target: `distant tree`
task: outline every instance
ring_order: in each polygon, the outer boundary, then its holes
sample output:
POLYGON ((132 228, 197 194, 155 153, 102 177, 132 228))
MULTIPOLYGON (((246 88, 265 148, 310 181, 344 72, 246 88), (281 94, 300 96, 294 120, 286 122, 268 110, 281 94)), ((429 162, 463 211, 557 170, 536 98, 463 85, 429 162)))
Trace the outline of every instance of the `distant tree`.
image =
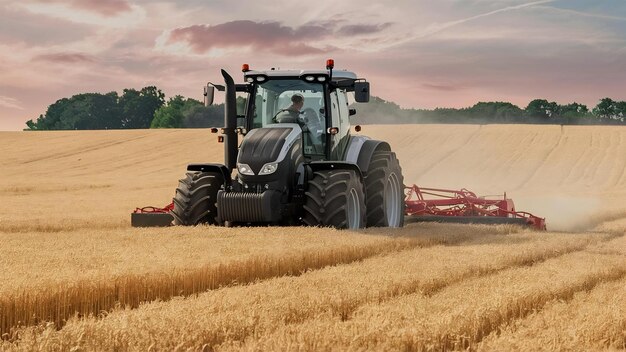
POLYGON ((185 117, 185 114, 193 108, 202 105, 199 101, 190 98, 186 99, 182 96, 178 95, 169 100, 167 104, 159 108, 155 113, 150 128, 179 128, 183 127, 183 121, 185 117))
POLYGON ((63 111, 71 104, 70 99, 66 98, 63 98, 50 105, 45 113, 45 114, 39 116, 35 123, 32 119, 26 123, 29 128, 35 130, 45 130, 58 129, 54 127, 60 125, 61 115, 63 111))
POLYGON ((91 93, 87 93, 75 95, 70 98, 64 98, 49 106, 45 114, 40 116, 35 123, 31 120, 26 123, 29 129, 40 130, 96 129, 121 128, 120 111, 117 105, 118 96, 116 92, 112 92, 107 94, 91 93))
POLYGON ((610 98, 605 98, 600 100, 600 101, 593 110, 595 116, 601 119, 614 119, 617 114, 617 106, 615 101, 610 98))
POLYGON ((549 102, 544 99, 536 99, 531 101, 525 109, 525 111, 528 117, 545 120, 555 117, 559 115, 559 105, 555 102, 549 102))
POLYGON ((508 102, 480 102, 468 109, 468 114, 475 119, 479 119, 488 122, 510 122, 519 119, 524 116, 524 111, 515 105, 508 102))
POLYGON ((574 102, 569 104, 559 106, 559 111, 561 116, 566 117, 582 117, 586 116, 589 112, 588 106, 574 102))
POLYGON ((237 96, 236 98, 236 102, 237 114, 240 115, 244 115, 245 113, 245 109, 247 101, 247 100, 245 97, 241 96, 237 96))
POLYGON ((183 127, 189 128, 224 127, 224 105, 222 104, 206 107, 202 105, 192 107, 183 114, 183 127))
POLYGON ((122 112, 122 127, 131 129, 146 128, 150 127, 155 111, 165 104, 165 96, 160 90, 153 86, 143 87, 140 91, 133 89, 124 89, 123 93, 119 100, 120 107, 122 112))
POLYGON ((623 122, 626 122, 626 101, 620 101, 615 104, 616 115, 618 119, 623 122))

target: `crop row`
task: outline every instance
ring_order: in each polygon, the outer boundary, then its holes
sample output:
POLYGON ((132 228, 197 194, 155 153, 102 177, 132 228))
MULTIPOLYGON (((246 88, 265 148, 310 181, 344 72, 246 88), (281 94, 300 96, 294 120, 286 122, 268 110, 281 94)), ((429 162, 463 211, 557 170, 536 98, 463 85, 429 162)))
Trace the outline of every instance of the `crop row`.
MULTIPOLYGON (((4 283, 4 293, 0 298, 0 334, 7 334, 12 327, 33 325, 45 322, 52 322, 60 328, 68 318, 76 314, 83 316, 94 315, 111 310, 117 306, 135 308, 141 303, 156 300, 168 300, 173 297, 191 295, 229 285, 250 283, 259 280, 288 275, 299 275, 304 272, 332 265, 354 262, 377 255, 443 243, 452 244, 473 238, 471 229, 451 234, 435 231, 422 235, 399 237, 365 235, 361 234, 343 235, 338 231, 333 231, 338 237, 324 236, 326 242, 318 238, 318 243, 303 245, 297 235, 291 235, 294 241, 280 248, 266 248, 265 252, 254 251, 244 256, 233 255, 230 260, 219 259, 213 264, 198 265, 186 268, 161 266, 161 270, 135 274, 127 272, 119 275, 108 275, 100 271, 100 275, 78 279, 66 278, 55 283, 10 291, 10 281, 4 283)), ((231 236, 227 241, 234 244, 247 239, 231 236)), ((497 232, 506 230, 506 227, 491 229, 484 227, 485 231, 497 232)), ((112 242, 111 246, 116 249, 125 244, 112 242)), ((146 265, 146 258, 138 256, 140 264, 146 265)), ((62 250, 54 254, 62 258, 64 254, 62 250)), ((131 267, 139 266, 130 260, 131 267)), ((49 270, 52 275, 59 274, 49 270)))
MULTIPOLYGON (((222 345, 222 349, 271 350, 394 350, 410 351, 475 349, 483 338, 498 331, 502 327, 541 309, 547 304, 556 300, 566 301, 573 298, 576 293, 590 290, 600 283, 623 279, 626 274, 626 263, 623 254, 600 254, 583 251, 563 255, 529 267, 512 268, 490 275, 469 279, 447 287, 433 295, 418 293, 403 296, 381 303, 374 302, 361 307, 347 320, 343 321, 332 316, 324 316, 298 324, 284 324, 268 334, 259 334, 242 342, 232 340, 222 345)), ((623 342, 623 318, 605 321, 602 328, 606 334, 605 339, 596 341, 603 349, 623 342)), ((564 333, 557 329, 568 323, 563 319, 559 326, 551 329, 555 341, 564 333)), ((506 350, 510 347, 503 342, 496 350, 506 350)), ((623 244, 623 237, 612 244, 623 244)), ((594 314, 594 310, 587 310, 587 314, 594 314)))
MULTIPOLYGON (((327 341, 329 348, 340 341, 331 340, 335 332, 353 333, 349 324, 356 321, 367 327, 369 317, 363 320, 359 318, 363 307, 395 306, 394 302, 405 297, 419 297, 427 300, 448 292, 449 287, 479 280, 490 283, 502 272, 519 273, 512 268, 537 264, 526 270, 546 275, 539 262, 585 249, 588 245, 610 238, 604 235, 549 235, 538 237, 535 233, 504 236, 485 236, 471 244, 422 248, 393 252, 348 265, 342 265, 308 272, 298 277, 281 277, 249 285, 224 288, 185 299, 177 298, 171 301, 146 304, 135 310, 117 310, 103 317, 73 318, 58 332, 53 326, 18 330, 12 338, 20 338, 6 348, 29 350, 66 350, 77 347, 89 350, 163 349, 237 346, 242 343, 249 343, 248 347, 274 350, 297 346, 296 340, 279 346, 269 346, 268 342, 279 342, 290 336, 307 341, 327 341), (308 326, 313 326, 317 335, 308 335, 308 326), (305 335, 292 334, 291 328, 305 335), (326 332, 329 339, 320 339, 326 332)), ((587 270, 598 274, 596 264, 587 270)), ((369 330, 384 327, 377 322, 369 330)), ((465 292, 461 295, 467 297, 471 292, 465 292)), ((325 345, 314 345, 311 349, 325 345)))

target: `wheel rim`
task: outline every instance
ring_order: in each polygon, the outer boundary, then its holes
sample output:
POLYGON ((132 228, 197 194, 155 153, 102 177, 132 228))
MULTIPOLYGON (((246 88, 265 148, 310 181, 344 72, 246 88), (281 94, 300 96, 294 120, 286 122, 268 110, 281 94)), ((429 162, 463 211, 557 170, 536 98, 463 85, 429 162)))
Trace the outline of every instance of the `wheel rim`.
POLYGON ((400 187, 398 178, 396 174, 392 173, 387 179, 387 183, 385 189, 386 191, 384 195, 385 211, 386 218, 388 227, 399 227, 402 214, 401 213, 401 203, 402 199, 400 199, 400 187))
POLYGON ((347 217, 348 223, 347 225, 348 229, 356 229, 360 228, 360 214, 361 212, 358 193, 357 193, 356 189, 352 188, 348 194, 347 205, 347 217))

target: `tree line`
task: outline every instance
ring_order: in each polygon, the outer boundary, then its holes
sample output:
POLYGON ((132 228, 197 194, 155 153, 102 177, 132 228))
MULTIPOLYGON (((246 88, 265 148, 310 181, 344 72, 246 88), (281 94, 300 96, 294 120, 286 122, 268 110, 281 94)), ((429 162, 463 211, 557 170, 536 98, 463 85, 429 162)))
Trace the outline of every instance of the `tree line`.
POLYGON ((626 125, 626 101, 616 101, 610 98, 601 99, 597 105, 590 110, 586 105, 575 102, 563 105, 543 99, 532 100, 524 109, 508 102, 480 102, 468 108, 436 108, 432 110, 418 109, 404 109, 394 103, 373 96, 368 104, 356 104, 358 120, 359 123, 367 124, 394 123, 467 123, 474 124, 497 123, 572 124, 593 125, 597 124, 614 125, 626 125))
MULTIPOLYGON (((162 91, 153 85, 139 89, 124 89, 120 96, 116 91, 104 94, 96 93, 84 93, 61 99, 50 105, 45 113, 37 118, 26 122, 27 130, 69 130, 163 128, 187 128, 218 127, 223 125, 224 104, 219 104, 205 107, 200 101, 178 95, 166 100, 162 91)), ((561 124, 626 124, 626 102, 604 98, 591 110, 585 104, 573 103, 563 105, 543 99, 534 99, 524 109, 507 102, 480 102, 471 107, 458 109, 448 108, 437 108, 432 110, 418 109, 404 109, 394 103, 373 96, 368 104, 355 104, 354 107, 358 110, 356 122, 363 124, 404 123, 534 123, 561 124)), ((242 111, 246 101, 241 97, 237 97, 238 110, 242 111)))
POLYGON ((133 129, 178 127, 185 128, 219 126, 223 125, 223 118, 224 108, 223 104, 207 107, 197 100, 176 95, 165 102, 165 96, 161 90, 153 86, 148 86, 140 90, 132 89, 124 89, 120 96, 116 91, 104 94, 98 93, 84 93, 61 99, 50 105, 45 112, 36 119, 27 121, 27 130, 87 130, 110 129, 133 129))

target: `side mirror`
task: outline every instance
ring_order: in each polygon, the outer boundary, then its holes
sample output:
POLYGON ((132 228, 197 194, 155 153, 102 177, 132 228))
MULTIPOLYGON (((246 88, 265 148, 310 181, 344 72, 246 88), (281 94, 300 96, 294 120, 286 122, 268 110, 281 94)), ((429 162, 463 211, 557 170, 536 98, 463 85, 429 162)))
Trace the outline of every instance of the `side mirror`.
POLYGON ((214 100, 214 94, 215 88, 212 84, 207 84, 204 89, 204 105, 207 107, 212 105, 214 100))
POLYGON ((349 116, 351 116, 356 115, 357 111, 355 110, 357 109, 351 108, 349 110, 349 116))
POLYGON ((358 102, 362 103, 369 102, 370 95, 370 91, 369 82, 355 82, 355 101, 358 102))

